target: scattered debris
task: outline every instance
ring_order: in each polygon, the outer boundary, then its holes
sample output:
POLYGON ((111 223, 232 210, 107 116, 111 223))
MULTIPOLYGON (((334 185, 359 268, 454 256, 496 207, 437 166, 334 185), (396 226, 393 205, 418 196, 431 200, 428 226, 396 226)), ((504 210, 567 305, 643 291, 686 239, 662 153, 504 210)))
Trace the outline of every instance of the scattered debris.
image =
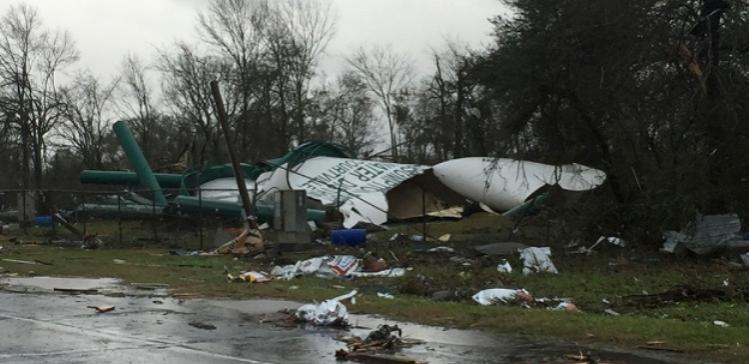
POLYGON ((662 251, 677 254, 682 250, 681 246, 698 255, 703 256, 712 254, 720 251, 726 249, 728 242, 740 239, 741 223, 739 215, 733 214, 711 215, 698 215, 695 221, 680 232, 668 231, 664 233, 665 242, 662 251))
POLYGON ((355 271, 359 268, 359 261, 356 257, 348 255, 342 256, 335 256, 332 262, 328 263, 332 271, 336 274, 340 276, 346 276, 355 271))
POLYGON ((726 328, 731 326, 729 324, 723 321, 717 320, 715 320, 714 322, 713 320, 713 324, 717 326, 726 328))
POLYGON ((407 357, 400 356, 365 353, 351 352, 342 349, 335 352, 335 356, 337 360, 346 360, 377 364, 426 364, 427 362, 407 357))
POLYGON ((121 259, 113 259, 113 263, 118 264, 126 264, 126 261, 121 259))
POLYGON ((523 274, 528 275, 534 273, 547 273, 558 274, 558 271, 554 265, 550 258, 551 254, 551 249, 548 247, 531 247, 524 249, 520 252, 524 267, 523 268, 523 274))
POLYGON ((617 312, 612 309, 608 309, 604 310, 605 313, 612 316, 620 316, 621 314, 617 312))
POLYGON ((215 330, 216 326, 212 324, 195 321, 192 321, 187 324, 189 325, 196 328, 204 330, 215 330))
POLYGON ((375 258, 369 251, 362 260, 363 262, 363 270, 367 272, 379 272, 388 269, 388 264, 386 260, 382 258, 375 258))
POLYGON ((679 255, 683 255, 687 249, 684 244, 685 242, 689 241, 690 237, 683 233, 675 231, 665 231, 663 234, 664 243, 661 251, 672 254, 679 255))
POLYGON ((391 300, 395 298, 392 294, 387 293, 383 293, 379 292, 377 294, 378 297, 386 299, 390 299, 391 300))
POLYGON ((299 261, 293 265, 288 265, 283 267, 279 266, 274 267, 271 272, 272 276, 283 279, 291 279, 297 276, 313 274, 321 272, 325 272, 327 267, 327 262, 333 258, 329 257, 315 257, 303 261, 299 261))
POLYGON ((563 355, 563 358, 567 360, 573 361, 576 363, 586 363, 584 364, 593 363, 598 363, 598 361, 594 359, 589 355, 591 354, 584 354, 581 352, 576 353, 578 354, 567 354, 563 355))
POLYGON ((271 270, 270 276, 281 279, 291 279, 298 276, 313 274, 321 278, 348 277, 358 277, 362 278, 367 277, 400 277, 405 275, 406 270, 402 268, 387 268, 387 262, 383 259, 379 259, 367 254, 364 259, 364 263, 359 259, 350 255, 328 256, 312 258, 302 261, 298 261, 295 265, 277 266, 271 270))
POLYGON ((451 234, 447 233, 448 234, 441 235, 437 240, 441 242, 448 242, 451 238, 451 234))
POLYGON ((97 234, 90 234, 83 236, 83 239, 81 247, 81 248, 90 250, 97 249, 104 244, 102 240, 99 238, 97 234))
POLYGON ((393 351, 402 348, 420 344, 424 341, 402 338, 402 330, 396 325, 380 325, 377 329, 370 332, 365 339, 356 336, 350 337, 343 337, 338 339, 347 344, 347 350, 340 350, 336 352, 336 358, 340 360, 353 360, 371 363, 421 363, 414 359, 398 356, 376 354, 384 350, 393 351))
POLYGON ((749 253, 747 253, 740 256, 740 257, 744 266, 745 267, 749 267, 749 253))
POLYGON ((596 243, 597 244, 598 244, 603 241, 605 241, 610 244, 615 246, 622 247, 626 247, 626 241, 621 238, 617 237, 607 237, 601 236, 596 243))
POLYGON ((512 267, 510 263, 505 259, 503 259, 497 266, 497 271, 501 273, 512 273, 512 267))
POLYGON ((237 277, 227 272, 227 280, 230 282, 237 282, 260 283, 266 283, 272 281, 272 279, 267 273, 263 272, 250 271, 248 272, 242 272, 237 277))
POLYGON ((571 302, 560 302, 556 307, 550 308, 552 310, 559 311, 576 312, 580 312, 579 308, 573 303, 571 302))
POLYGON ((298 308, 295 314, 296 319, 301 322, 309 322, 319 326, 340 326, 344 327, 348 325, 348 313, 346 307, 340 302, 346 300, 351 300, 353 305, 357 291, 355 290, 347 294, 328 300, 326 300, 318 304, 307 304, 298 308))
POLYGON ((472 260, 468 258, 457 256, 453 256, 449 258, 449 261, 465 266, 470 266, 473 264, 473 260, 472 260))
MULTIPOLYGON (((582 246, 574 251, 568 252, 568 254, 592 254, 595 250, 601 243, 605 242, 611 245, 619 247, 626 247, 626 241, 621 238, 617 237, 612 237, 600 236, 594 244, 589 247, 582 246)), ((566 247, 570 248, 577 246, 580 243, 574 242, 566 247)))
POLYGON ((406 269, 402 268, 392 268, 378 272, 367 272, 355 271, 350 273, 350 277, 365 278, 370 277, 393 278, 401 277, 405 276, 406 269))
POLYGON ((396 233, 388 240, 395 243, 395 241, 402 242, 408 241, 413 242, 421 242, 425 241, 425 240, 424 236, 420 235, 408 235, 396 233))
POLYGON ((116 308, 113 306, 87 306, 87 308, 91 308, 96 310, 98 314, 99 313, 104 313, 113 311, 116 308))
POLYGON ((497 289, 491 289, 483 290, 473 295, 472 299, 481 305, 487 306, 499 303, 519 303, 523 305, 528 305, 534 302, 533 296, 529 292, 524 289, 504 289, 501 288, 497 289))
POLYGON ((450 247, 444 246, 441 246, 433 248, 427 250, 428 253, 454 253, 454 249, 450 247))

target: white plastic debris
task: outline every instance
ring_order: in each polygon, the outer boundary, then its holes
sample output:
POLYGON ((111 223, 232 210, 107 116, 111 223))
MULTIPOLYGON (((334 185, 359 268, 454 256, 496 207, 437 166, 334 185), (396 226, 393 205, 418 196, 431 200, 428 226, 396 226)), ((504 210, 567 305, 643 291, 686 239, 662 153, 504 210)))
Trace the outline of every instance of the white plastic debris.
POLYGON ((606 242, 612 245, 622 247, 626 247, 626 241, 618 237, 609 237, 601 236, 596 242, 592 248, 591 246, 591 249, 602 242, 606 242))
POLYGON ((401 277, 405 276, 406 269, 402 268, 392 268, 377 272, 363 272, 359 271, 351 272, 349 276, 353 277, 365 278, 370 277, 377 277, 392 278, 401 277))
POLYGON ((502 262, 497 265, 497 271, 501 273, 512 273, 512 267, 510 263, 507 260, 503 260, 502 262))
POLYGON ((354 290, 348 294, 324 301, 319 304, 310 304, 304 305, 298 308, 295 314, 298 320, 312 323, 320 326, 341 325, 345 326, 347 324, 348 314, 346 307, 340 302, 348 299, 353 300, 358 291, 354 290))
POLYGON ((297 319, 301 321, 315 323, 313 324, 323 326, 334 325, 344 325, 347 323, 348 315, 346 307, 338 301, 327 300, 319 304, 309 304, 301 306, 296 312, 297 319))
POLYGON ((371 277, 383 277, 387 278, 400 277, 405 275, 407 269, 401 268, 392 268, 377 272, 365 272, 361 271, 361 260, 351 255, 342 255, 340 256, 325 256, 312 258, 302 261, 298 261, 295 265, 277 266, 271 270, 270 275, 277 279, 284 279, 289 280, 299 276, 314 275, 320 278, 333 278, 342 276, 349 277, 358 277, 362 278, 371 277))
POLYGON ((389 299, 391 300, 395 298, 392 294, 378 292, 377 295, 379 297, 385 299, 389 299))
POLYGON ((612 316, 620 316, 620 313, 617 312, 611 309, 608 309, 604 310, 605 313, 612 316))
POLYGON ((311 231, 314 232, 318 230, 317 224, 315 223, 316 222, 311 220, 307 222, 308 226, 309 226, 311 231))
POLYGON ((443 246, 439 246, 439 247, 432 248, 427 250, 427 252, 432 253, 453 253, 454 251, 454 249, 450 247, 443 246))
POLYGON ((548 247, 531 247, 524 249, 520 252, 524 267, 523 272, 524 275, 528 275, 534 273, 540 273, 544 272, 547 273, 558 274, 558 271, 550 258, 551 254, 551 249, 548 247))
POLYGON ((683 233, 675 231, 664 231, 663 236, 664 241, 662 251, 668 253, 675 254, 679 253, 685 250, 686 248, 683 244, 691 239, 691 237, 683 233))
POLYGON ((720 327, 729 327, 731 326, 727 323, 723 321, 718 320, 714 320, 716 321, 713 321, 713 324, 720 327))
POLYGON ((491 289, 483 290, 473 295, 472 299, 479 304, 484 306, 497 304, 498 303, 531 303, 534 299, 529 292, 524 289, 510 289, 499 288, 495 289, 491 289))
POLYGON ((575 312, 579 312, 578 308, 574 303, 570 302, 560 302, 558 305, 552 308, 549 308, 550 310, 559 311, 575 312))
POLYGON ((305 260, 301 260, 292 265, 280 266, 276 266, 270 271, 271 276, 282 279, 291 279, 298 276, 317 273, 323 265, 331 259, 330 257, 318 257, 305 260))
POLYGON ((310 275, 318 273, 325 273, 330 270, 326 268, 326 263, 332 260, 332 257, 325 256, 323 257, 317 257, 308 259, 303 261, 298 261, 295 265, 277 266, 272 269, 270 274, 274 277, 288 280, 303 275, 310 275))

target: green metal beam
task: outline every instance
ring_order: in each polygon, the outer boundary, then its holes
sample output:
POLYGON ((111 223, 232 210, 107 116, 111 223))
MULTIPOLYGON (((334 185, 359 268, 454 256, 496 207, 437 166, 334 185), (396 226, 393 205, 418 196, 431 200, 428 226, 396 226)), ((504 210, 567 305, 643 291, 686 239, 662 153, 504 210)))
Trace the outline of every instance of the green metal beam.
POLYGON ((125 121, 119 121, 114 124, 113 128, 114 132, 134 169, 142 186, 148 189, 152 192, 155 203, 159 206, 166 206, 167 202, 159 184, 143 154, 125 121))
MULTIPOLYGON (((79 177, 81 184, 88 184, 113 185, 129 185, 131 186, 140 185, 140 180, 138 176, 135 172, 119 171, 93 170, 83 170, 79 177)), ((161 187, 168 188, 180 188, 183 175, 179 174, 155 173, 154 176, 161 187)))

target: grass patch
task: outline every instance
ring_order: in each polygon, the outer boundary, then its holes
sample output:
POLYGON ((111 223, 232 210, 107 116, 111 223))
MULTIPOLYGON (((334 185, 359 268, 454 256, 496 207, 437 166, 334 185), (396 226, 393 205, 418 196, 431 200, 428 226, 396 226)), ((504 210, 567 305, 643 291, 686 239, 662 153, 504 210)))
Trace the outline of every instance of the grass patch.
POLYGON ((267 297, 306 301, 327 299, 357 287, 363 293, 356 306, 348 306, 352 312, 382 314, 395 319, 462 328, 479 328, 498 332, 553 336, 585 344, 611 344, 635 348, 652 340, 666 341, 668 347, 683 350, 696 357, 741 364, 749 354, 749 303, 745 300, 749 287, 749 273, 734 269, 723 261, 694 261, 660 257, 658 262, 645 263, 634 251, 611 250, 591 256, 555 256, 554 260, 561 273, 557 275, 500 274, 496 272, 496 259, 484 258, 474 260, 471 267, 449 262, 450 254, 439 255, 416 252, 411 245, 385 243, 368 246, 377 255, 393 260, 393 254, 405 265, 415 267, 405 277, 394 279, 327 280, 308 277, 262 284, 228 283, 223 271, 268 270, 275 264, 285 264, 309 257, 333 253, 362 255, 363 251, 351 249, 320 248, 316 251, 284 254, 272 261, 236 259, 225 256, 169 256, 167 249, 145 248, 109 248, 92 251, 36 245, 12 245, 0 236, 0 245, 6 246, 0 258, 45 261, 52 265, 26 265, 0 261, 3 270, 24 275, 43 275, 81 277, 115 277, 131 282, 168 284, 177 293, 216 297, 248 298, 267 297), (537 297, 571 297, 584 312, 574 313, 504 306, 482 307, 472 302, 469 297, 482 288, 527 288, 537 297), (662 292, 684 285, 699 288, 722 288, 727 294, 720 299, 649 306, 631 302, 627 296, 662 292), (448 301, 436 301, 430 298, 435 291, 450 292, 448 301), (374 292, 390 291, 397 297, 393 300, 379 299, 374 292), (623 315, 614 318, 602 312, 610 307, 623 315), (727 321, 732 327, 722 328, 712 324, 714 320, 727 321), (114 264, 115 259, 124 260, 126 264, 114 264))

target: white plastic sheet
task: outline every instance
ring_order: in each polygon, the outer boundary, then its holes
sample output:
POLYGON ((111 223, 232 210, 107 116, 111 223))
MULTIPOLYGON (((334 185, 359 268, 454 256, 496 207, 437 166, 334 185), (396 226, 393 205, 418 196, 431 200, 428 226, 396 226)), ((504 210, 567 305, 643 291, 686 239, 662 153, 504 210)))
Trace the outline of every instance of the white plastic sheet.
POLYGON ((510 289, 498 288, 496 289, 491 289, 483 290, 475 294, 472 298, 473 300, 481 305, 493 305, 498 303, 502 303, 506 304, 511 303, 528 303, 533 299, 529 292, 524 289, 510 289))
POLYGON ((497 271, 501 273, 512 273, 512 267, 510 263, 506 260, 504 260, 498 264, 497 267, 497 271))
POLYGON ((324 301, 319 304, 310 304, 304 305, 298 308, 295 314, 298 320, 312 323, 319 326, 342 325, 346 326, 348 318, 347 308, 340 302, 349 299, 353 300, 358 291, 354 290, 348 294, 324 301))
POLYGON ((403 277, 406 273, 406 269, 402 268, 392 268, 377 272, 365 272, 357 271, 350 274, 353 277, 358 277, 362 278, 371 277, 379 277, 390 278, 403 277))
POLYGON ((524 249, 520 252, 524 267, 523 268, 523 274, 528 275, 534 273, 547 273, 558 274, 558 271, 551 259, 551 249, 548 247, 531 247, 524 249))

